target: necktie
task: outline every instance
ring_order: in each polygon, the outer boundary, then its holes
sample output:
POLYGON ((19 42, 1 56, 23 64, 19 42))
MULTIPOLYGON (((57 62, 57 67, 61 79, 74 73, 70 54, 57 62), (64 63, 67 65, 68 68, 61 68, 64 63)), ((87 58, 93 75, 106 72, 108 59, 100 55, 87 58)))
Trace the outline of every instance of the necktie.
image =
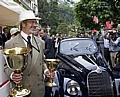
POLYGON ((31 36, 28 36, 27 39, 27 46, 28 48, 32 48, 31 41, 31 36))
POLYGON ((31 49, 30 54, 32 59, 32 47, 31 40, 31 36, 28 36, 27 39, 27 47, 31 49))

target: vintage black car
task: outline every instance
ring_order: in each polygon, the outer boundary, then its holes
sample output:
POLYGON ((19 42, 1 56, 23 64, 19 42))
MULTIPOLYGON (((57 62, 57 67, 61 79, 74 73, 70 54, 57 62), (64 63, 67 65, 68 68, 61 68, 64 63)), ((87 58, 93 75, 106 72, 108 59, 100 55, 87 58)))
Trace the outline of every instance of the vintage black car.
POLYGON ((54 80, 54 81, 57 85, 57 87, 53 87, 53 91, 54 97, 119 97, 120 95, 120 86, 119 88, 120 80, 119 75, 116 77, 113 72, 110 68, 105 59, 102 55, 95 41, 89 38, 68 38, 70 39, 65 39, 60 42, 57 53, 57 57, 60 61, 60 63, 58 65, 56 72, 56 76, 54 80))

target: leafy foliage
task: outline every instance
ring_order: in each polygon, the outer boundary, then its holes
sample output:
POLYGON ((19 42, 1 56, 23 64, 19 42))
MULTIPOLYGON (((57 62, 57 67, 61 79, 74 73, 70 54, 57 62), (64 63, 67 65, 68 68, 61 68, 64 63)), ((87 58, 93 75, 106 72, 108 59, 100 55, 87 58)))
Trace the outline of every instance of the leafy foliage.
POLYGON ((117 10, 119 9, 114 6, 115 2, 112 0, 107 0, 109 1, 105 0, 82 0, 78 3, 77 4, 75 9, 77 20, 81 23, 81 27, 82 25, 83 27, 92 29, 95 28, 99 30, 99 29, 102 23, 103 24, 104 24, 106 20, 113 20, 118 19, 119 15, 120 17, 120 12, 117 10), (97 24, 93 22, 93 16, 97 16, 99 20, 99 23, 97 24))
POLYGON ((59 26, 58 26, 56 31, 60 33, 68 34, 68 27, 66 23, 60 23, 59 26))
POLYGON ((42 19, 40 22, 41 25, 45 27, 47 27, 48 24, 51 28, 50 32, 51 34, 55 34, 59 32, 68 33, 66 29, 68 29, 68 25, 73 24, 71 23, 76 23, 74 22, 75 18, 75 13, 73 8, 72 7, 71 8, 69 4, 65 4, 65 3, 58 4, 57 0, 50 0, 50 2, 47 2, 47 0, 38 0, 38 7, 39 7, 38 9, 39 13, 39 17, 43 18, 42 19), (66 24, 64 27, 63 25, 61 30, 60 28, 61 28, 61 24, 64 24, 62 25, 66 24), (63 31, 64 30, 66 31, 63 31))

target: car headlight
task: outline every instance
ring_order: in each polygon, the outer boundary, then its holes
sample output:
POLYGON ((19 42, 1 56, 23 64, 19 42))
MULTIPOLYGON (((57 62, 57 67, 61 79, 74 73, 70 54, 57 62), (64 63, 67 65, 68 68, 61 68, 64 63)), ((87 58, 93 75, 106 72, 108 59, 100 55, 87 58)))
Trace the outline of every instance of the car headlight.
POLYGON ((72 80, 68 81, 68 82, 66 86, 66 90, 69 95, 74 95, 72 96, 76 95, 81 94, 80 86, 79 85, 76 81, 72 80))

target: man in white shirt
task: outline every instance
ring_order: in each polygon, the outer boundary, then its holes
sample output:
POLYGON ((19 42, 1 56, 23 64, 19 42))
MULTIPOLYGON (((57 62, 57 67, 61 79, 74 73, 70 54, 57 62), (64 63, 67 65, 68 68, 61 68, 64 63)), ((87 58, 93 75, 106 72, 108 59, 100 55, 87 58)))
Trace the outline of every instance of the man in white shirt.
POLYGON ((109 65, 111 69, 113 68, 112 65, 110 54, 109 48, 110 44, 110 40, 109 33, 107 31, 104 37, 104 56, 109 65))

